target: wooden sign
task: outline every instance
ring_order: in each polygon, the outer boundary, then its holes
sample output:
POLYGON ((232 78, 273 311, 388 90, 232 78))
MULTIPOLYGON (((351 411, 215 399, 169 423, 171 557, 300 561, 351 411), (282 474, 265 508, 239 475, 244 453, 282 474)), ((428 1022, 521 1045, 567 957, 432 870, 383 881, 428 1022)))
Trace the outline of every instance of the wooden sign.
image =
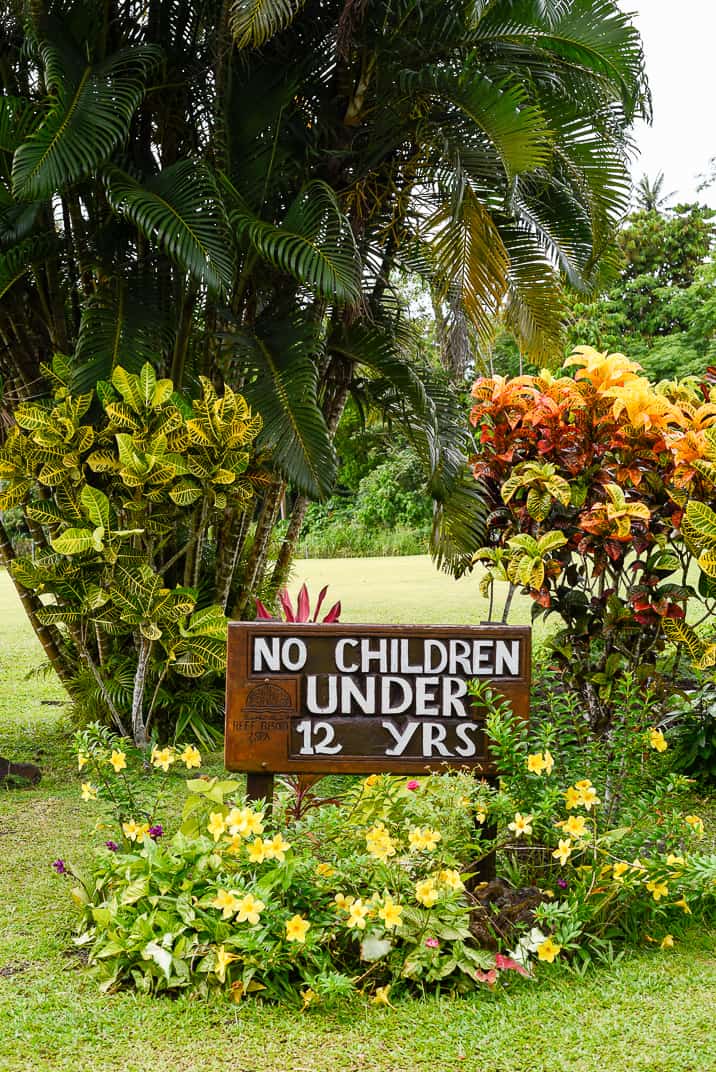
POLYGON ((229 624, 225 750, 225 764, 228 770, 265 774, 300 772, 319 774, 392 772, 413 773, 448 767, 471 767, 488 774, 492 772, 485 741, 483 712, 467 693, 467 682, 472 678, 487 682, 506 697, 517 715, 528 716, 530 675, 530 628, 506 626, 397 626, 263 622, 229 624))

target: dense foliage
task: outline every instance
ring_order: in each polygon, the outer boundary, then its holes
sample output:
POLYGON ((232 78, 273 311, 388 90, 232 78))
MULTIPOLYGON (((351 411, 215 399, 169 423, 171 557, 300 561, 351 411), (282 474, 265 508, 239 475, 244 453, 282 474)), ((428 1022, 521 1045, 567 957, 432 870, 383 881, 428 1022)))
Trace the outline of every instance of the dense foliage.
POLYGON ((498 788, 460 772, 407 779, 382 776, 348 780, 330 802, 297 808, 295 786, 280 790, 270 815, 259 803, 246 804, 238 779, 194 777, 188 781, 182 817, 177 824, 169 817, 166 791, 175 768, 198 769, 202 759, 193 747, 154 749, 151 759, 155 775, 141 774, 133 748, 105 731, 86 730, 78 740, 83 799, 105 804, 105 844, 87 866, 57 859, 55 869, 81 880, 72 892, 82 911, 78 939, 105 991, 128 985, 152 992, 225 990, 235 1001, 252 994, 299 1005, 328 1004, 359 990, 388 1005, 391 994, 437 988, 463 994, 476 987, 504 986, 558 958, 581 966, 616 954, 621 942, 658 941, 667 949, 688 915, 712 910, 716 859, 698 850, 704 821, 684 809, 686 781, 671 772, 667 739, 650 720, 651 697, 628 678, 620 688, 620 717, 610 744, 588 734, 577 695, 562 693, 555 703, 553 680, 537 696, 531 730, 496 696, 476 689, 486 710, 488 735, 502 774, 498 788), (479 863, 497 848, 500 867, 514 882, 479 883, 479 863))
POLYGON ((479 378, 474 387, 475 404, 470 417, 480 440, 473 471, 493 497, 495 508, 490 518, 490 544, 477 550, 474 558, 489 566, 483 582, 487 590, 497 576, 533 595, 533 616, 560 615, 564 624, 553 643, 553 652, 568 678, 584 695, 593 729, 608 729, 614 710, 610 697, 620 671, 631 668, 643 682, 657 677, 656 660, 669 638, 678 642, 703 666, 713 665, 714 655, 682 621, 688 599, 700 598, 709 614, 713 612, 715 516, 707 503, 713 499, 716 449, 716 405, 707 386, 690 381, 653 387, 635 364, 620 354, 607 355, 581 347, 566 364, 577 367, 576 377, 531 376, 479 378), (696 592, 688 567, 697 559, 704 572, 696 592))
POLYGON ((264 419, 261 442, 271 450, 273 479, 259 494, 256 537, 251 544, 240 514, 228 508, 219 541, 238 553, 241 582, 231 610, 244 615, 257 591, 282 585, 309 500, 330 495, 336 476, 335 429, 349 393, 368 376, 376 382, 415 442, 437 510, 432 541, 451 559, 476 535, 478 492, 466 473, 464 429, 450 391, 417 363, 394 273, 419 273, 445 312, 445 335, 467 318, 483 335, 499 307, 532 353, 552 352, 561 327, 560 276, 588 288, 626 204, 628 129, 648 108, 639 35, 614 0, 500 0, 496 3, 399 0, 398 4, 329 2, 118 0, 98 18, 95 0, 11 0, 0 15, 5 50, 0 72, 0 369, 6 418, 19 400, 48 390, 39 367, 58 351, 70 356, 74 388, 84 392, 121 365, 134 374, 149 360, 158 374, 194 396, 200 374, 243 394, 264 419), (275 564, 268 565, 269 540, 282 502, 290 502, 291 520, 275 564))
POLYGON ((77 701, 112 721, 123 735, 127 725, 136 744, 146 744, 151 721, 162 723, 164 732, 191 730, 205 737, 209 729, 199 699, 182 711, 181 695, 191 678, 202 678, 204 701, 223 686, 227 624, 223 609, 233 573, 233 561, 217 552, 217 541, 211 535, 229 509, 249 525, 255 493, 267 476, 250 463, 262 420, 227 386, 221 395, 203 378, 200 397, 190 401, 175 392, 171 379, 158 380, 148 362, 137 376, 117 365, 109 382, 81 395, 70 393, 71 367, 58 357, 46 373, 54 382, 53 400, 19 404, 0 454, 0 474, 5 482, 0 508, 22 506, 36 541, 36 554, 11 558, 11 573, 22 594, 44 596, 42 606, 30 608, 46 652, 77 701))

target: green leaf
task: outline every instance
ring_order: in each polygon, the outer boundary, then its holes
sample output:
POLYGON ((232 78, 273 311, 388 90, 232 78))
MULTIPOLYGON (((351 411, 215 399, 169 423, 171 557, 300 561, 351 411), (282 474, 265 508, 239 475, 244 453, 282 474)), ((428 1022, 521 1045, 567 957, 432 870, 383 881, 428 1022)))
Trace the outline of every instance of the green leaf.
POLYGON ((33 235, 0 253, 0 299, 37 264, 45 261, 57 254, 60 247, 57 236, 53 234, 33 235))
POLYGON ((57 553, 65 555, 73 555, 96 549, 96 537, 92 530, 84 528, 68 528, 58 536, 51 539, 51 546, 57 553))
POLYGON ((201 161, 181 160, 142 185, 128 174, 113 167, 106 170, 105 179, 108 198, 114 210, 134 224, 149 241, 155 244, 183 269, 215 293, 222 294, 231 290, 234 276, 234 260, 226 213, 213 176, 207 164, 201 161))
POLYGON ((14 194, 26 200, 46 198, 96 170, 128 134, 132 118, 144 94, 146 76, 159 60, 161 53, 157 47, 137 45, 117 53, 99 65, 77 68, 68 54, 46 41, 41 50, 47 87, 52 94, 50 107, 45 118, 29 137, 18 147, 13 160, 12 177, 14 194))
POLYGON ((229 13, 229 25, 236 44, 239 49, 250 47, 258 47, 289 25, 303 6, 304 0, 233 0, 229 13))
POLYGON ((258 220, 246 209, 233 212, 230 218, 239 236, 246 236, 256 250, 275 267, 316 290, 321 295, 350 303, 356 303, 360 296, 360 277, 358 256, 350 224, 340 209, 332 190, 324 182, 314 181, 304 187, 292 204, 282 224, 278 226, 258 220))
POLYGON ((109 499, 103 492, 86 484, 80 494, 80 503, 90 521, 96 527, 108 531, 110 527, 109 518, 109 499))

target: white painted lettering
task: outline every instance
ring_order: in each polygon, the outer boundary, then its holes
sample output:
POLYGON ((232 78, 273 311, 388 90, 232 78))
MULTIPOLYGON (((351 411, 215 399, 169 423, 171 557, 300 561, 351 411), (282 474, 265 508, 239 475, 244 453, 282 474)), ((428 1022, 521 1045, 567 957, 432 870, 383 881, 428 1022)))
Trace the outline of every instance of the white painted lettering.
POLYGON ((519 672, 519 641, 515 640, 508 642, 499 639, 496 644, 496 666, 495 671, 498 676, 506 673, 511 676, 518 676, 519 672))
POLYGON ((264 672, 265 670, 278 671, 281 669, 280 655, 280 638, 259 636, 254 638, 253 667, 253 672, 264 672))
POLYGON ((443 673, 447 665, 448 657, 444 643, 435 639, 429 639, 424 641, 424 671, 431 674, 439 674, 443 673), (437 665, 434 664, 433 655, 437 655, 437 665))
POLYGON ((477 640, 473 642, 473 673, 476 675, 490 675, 494 673, 492 659, 494 652, 494 642, 491 640, 477 640))
POLYGON ((306 707, 311 714, 332 714, 337 711, 338 701, 338 675, 324 675, 321 679, 327 681, 327 700, 323 705, 319 704, 318 695, 318 687, 319 675, 306 675, 306 707))
POLYGON ((289 638, 284 640, 281 646, 281 660, 284 667, 291 671, 297 671, 302 669, 306 662, 307 656, 307 647, 303 640, 296 638, 289 638), (290 652, 294 647, 297 653, 293 658, 290 652))
POLYGON ((451 640, 449 646, 450 650, 449 669, 449 673, 453 675, 457 674, 459 665, 463 673, 470 677, 472 673, 472 668, 470 658, 470 647, 469 642, 462 640, 451 640))
POLYGON ((434 716, 440 714, 436 701, 435 692, 439 685, 440 679, 437 677, 417 677, 415 680, 415 712, 417 716, 434 716))
POLYGON ((467 717, 467 712, 461 698, 467 695, 467 684, 464 679, 455 677, 442 677, 442 713, 443 717, 452 717, 453 713, 459 717, 467 717))
POLYGON ((450 753, 443 743, 447 735, 447 729, 445 725, 441 723, 429 722, 422 723, 422 746, 423 756, 430 757, 435 754, 446 757, 450 757, 450 753))
POLYGON ((405 678, 394 676, 389 676, 381 678, 381 713, 388 715, 393 715, 400 714, 406 711, 411 704, 412 700, 412 690, 409 683, 405 678), (391 702, 391 687, 394 686, 402 690, 402 699, 391 702))
POLYGON ((371 638, 366 638, 361 641, 361 671, 365 673, 369 672, 371 662, 378 662, 378 673, 384 674, 387 673, 387 640, 383 639, 377 640, 375 649, 371 647, 371 638))
POLYGON ((471 722, 469 723, 458 723, 456 726, 456 737, 462 742, 462 746, 457 746, 455 749, 456 755, 466 758, 476 755, 476 744, 471 736, 480 729, 478 724, 471 722))
POLYGON ((335 650, 335 660, 336 668, 342 673, 350 673, 358 671, 361 665, 357 662, 348 666, 345 660, 345 649, 349 646, 357 647, 360 642, 356 639, 345 638, 338 641, 335 650))
POLYGON ((406 638, 400 640, 400 648, 401 652, 400 665, 401 674, 420 674, 424 668, 419 664, 415 665, 411 665, 410 661, 409 640, 406 638))
POLYGON ((391 722, 383 720, 382 725, 392 736, 395 743, 394 746, 386 749, 385 755, 390 756, 398 756, 402 755, 415 732, 419 724, 415 722, 408 723, 405 728, 401 731, 391 722))
POLYGON ((364 688, 361 692, 361 682, 348 677, 341 677, 341 714, 346 715, 353 714, 352 705, 354 701, 364 714, 370 715, 375 714, 375 676, 366 676, 363 682, 364 688))

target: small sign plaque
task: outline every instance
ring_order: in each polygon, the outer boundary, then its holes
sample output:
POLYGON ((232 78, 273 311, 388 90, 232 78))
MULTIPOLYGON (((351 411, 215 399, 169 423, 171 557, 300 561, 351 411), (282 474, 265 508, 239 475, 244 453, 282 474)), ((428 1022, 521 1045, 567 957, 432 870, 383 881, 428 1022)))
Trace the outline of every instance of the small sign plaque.
POLYGON ((300 772, 319 774, 391 772, 414 773, 447 767, 468 767, 492 774, 485 741, 483 712, 467 693, 467 682, 474 678, 488 683, 507 698, 516 714, 527 718, 529 706, 530 660, 530 628, 506 626, 395 626, 266 622, 230 623, 228 647, 225 759, 226 769, 266 774, 300 772))

